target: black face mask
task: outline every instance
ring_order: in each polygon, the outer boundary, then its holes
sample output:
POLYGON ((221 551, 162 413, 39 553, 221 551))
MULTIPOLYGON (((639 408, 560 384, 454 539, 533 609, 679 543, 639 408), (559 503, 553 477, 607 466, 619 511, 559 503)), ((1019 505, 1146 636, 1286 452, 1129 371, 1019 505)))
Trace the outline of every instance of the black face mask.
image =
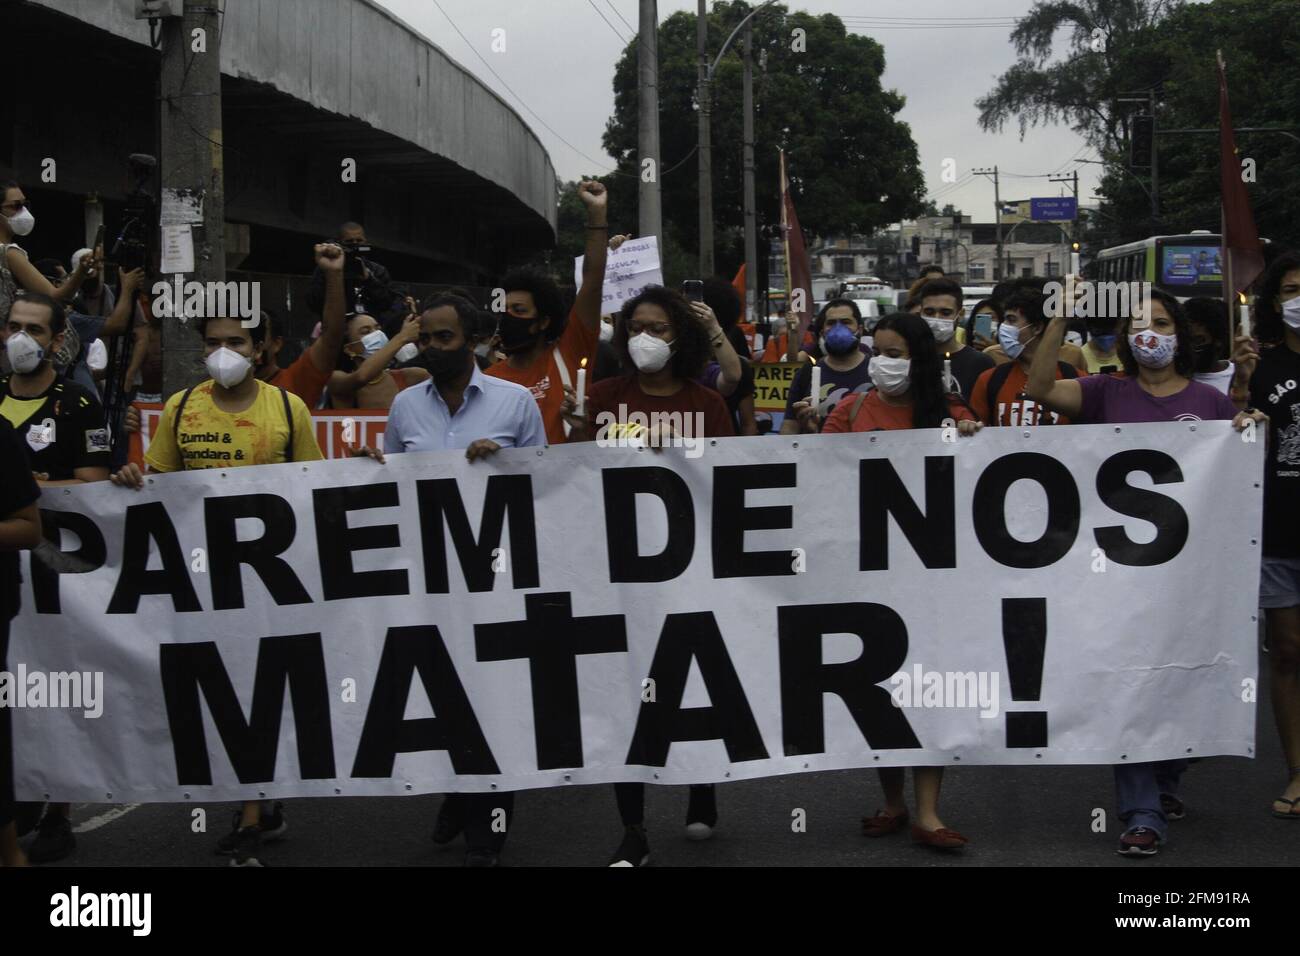
POLYGON ((1214 371, 1215 367, 1219 361, 1214 343, 1209 343, 1201 347, 1196 349, 1194 353, 1195 359, 1195 371, 1204 373, 1214 371))
POLYGON ((429 348, 420 354, 420 364, 429 371, 436 384, 445 384, 456 379, 465 372, 470 359, 471 351, 463 344, 460 348, 452 350, 429 348))
POLYGON ((500 338, 501 350, 508 354, 523 351, 533 347, 544 332, 533 333, 529 331, 533 324, 539 322, 540 318, 517 318, 509 316, 503 316, 499 322, 497 332, 500 338))

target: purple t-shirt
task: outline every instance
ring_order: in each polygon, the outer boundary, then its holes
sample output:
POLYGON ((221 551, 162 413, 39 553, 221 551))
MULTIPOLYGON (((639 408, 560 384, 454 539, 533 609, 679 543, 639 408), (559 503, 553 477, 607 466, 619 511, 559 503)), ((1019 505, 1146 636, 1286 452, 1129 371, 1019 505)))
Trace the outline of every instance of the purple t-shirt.
POLYGON ((1082 393, 1082 411, 1075 423, 1111 424, 1233 419, 1238 410, 1224 393, 1213 387, 1193 381, 1178 393, 1160 397, 1154 396, 1142 389, 1137 378, 1107 374, 1086 375, 1077 380, 1082 393))

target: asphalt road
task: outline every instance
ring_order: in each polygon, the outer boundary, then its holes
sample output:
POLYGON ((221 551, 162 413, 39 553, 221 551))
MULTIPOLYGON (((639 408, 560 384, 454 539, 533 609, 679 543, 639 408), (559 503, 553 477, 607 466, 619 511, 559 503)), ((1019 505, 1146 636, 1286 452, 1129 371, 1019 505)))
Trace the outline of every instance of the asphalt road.
MULTIPOLYGON (((647 820, 653 864, 664 866, 1197 866, 1300 866, 1300 822, 1272 819, 1268 806, 1284 785, 1284 765, 1272 718, 1266 663, 1262 661, 1257 723, 1257 759, 1211 757, 1193 765, 1182 780, 1187 819, 1171 824, 1170 841, 1157 857, 1135 860, 1114 853, 1121 827, 1114 813, 1110 767, 963 767, 947 771, 940 808, 944 820, 973 841, 963 853, 954 855, 911 845, 905 833, 873 840, 860 836, 860 819, 881 804, 875 772, 864 770, 811 773, 724 784, 718 788, 719 824, 709 842, 689 842, 683 837, 686 787, 648 787, 647 820), (1093 832, 1094 810, 1105 810, 1106 832, 1093 832), (794 810, 805 810, 806 830, 794 832, 794 810)), ((463 859, 463 842, 438 850, 429 840, 440 797, 303 799, 287 801, 288 839, 264 848, 260 859, 268 866, 459 866, 463 859)), ((193 804, 75 805, 72 812, 79 845, 73 855, 55 866, 226 866, 227 860, 212 853, 213 843, 229 828, 233 804, 207 806, 207 833, 192 832, 193 804)), ((622 835, 611 786, 521 791, 501 864, 516 866, 602 866, 608 861, 622 835)))

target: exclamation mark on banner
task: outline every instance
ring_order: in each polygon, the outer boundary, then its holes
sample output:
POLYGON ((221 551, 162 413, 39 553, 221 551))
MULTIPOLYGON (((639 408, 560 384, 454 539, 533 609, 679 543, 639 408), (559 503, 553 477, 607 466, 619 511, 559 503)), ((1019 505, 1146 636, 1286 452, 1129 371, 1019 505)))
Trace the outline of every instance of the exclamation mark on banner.
MULTIPOLYGON (((1002 630, 1008 669, 1008 680, 1013 701, 1040 701, 1046 641, 1046 598, 1008 598, 1002 600, 1002 630)), ((1006 716, 1006 747, 1011 748, 1040 748, 1048 745, 1047 711, 1007 711, 1006 716)))

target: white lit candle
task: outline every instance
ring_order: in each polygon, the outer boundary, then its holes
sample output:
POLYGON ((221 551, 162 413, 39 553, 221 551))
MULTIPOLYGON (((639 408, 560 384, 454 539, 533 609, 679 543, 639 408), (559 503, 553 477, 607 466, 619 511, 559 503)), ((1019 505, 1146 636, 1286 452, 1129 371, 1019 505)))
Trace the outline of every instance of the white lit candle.
POLYGON ((753 354, 759 355, 763 352, 764 344, 764 338, 762 333, 756 332, 755 331, 753 339, 754 343, 753 348, 753 354))
POLYGON ((811 370, 810 399, 814 411, 818 411, 820 404, 821 380, 821 367, 814 358, 811 370))
POLYGON ((1244 294, 1239 293, 1240 305, 1240 316, 1242 335, 1250 337, 1252 333, 1251 329, 1249 308, 1244 294))
POLYGON ((585 397, 587 373, 587 358, 584 357, 581 362, 577 378, 575 414, 580 417, 585 414, 585 397))
POLYGON ((946 352, 944 366, 944 385, 946 390, 951 392, 953 383, 951 366, 950 353, 946 352))
POLYGON ((1080 270, 1080 252, 1072 252, 1070 262, 1070 274, 1077 276, 1080 270))

